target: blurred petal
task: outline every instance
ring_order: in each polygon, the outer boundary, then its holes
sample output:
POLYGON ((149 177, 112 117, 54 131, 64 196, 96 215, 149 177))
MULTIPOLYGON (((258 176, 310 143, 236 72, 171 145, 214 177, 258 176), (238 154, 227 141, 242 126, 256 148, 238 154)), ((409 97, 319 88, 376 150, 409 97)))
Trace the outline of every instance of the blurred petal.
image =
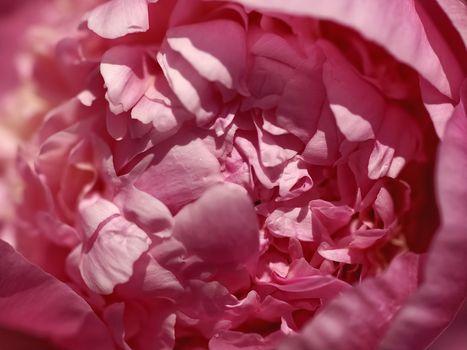
MULTIPOLYGON (((34 266, 17 253, 7 244, 0 240, 0 309, 0 328, 4 327, 8 329, 50 339, 55 344, 59 347, 73 350, 97 348, 109 350, 115 349, 107 329, 88 304, 66 285, 34 266)), ((9 343, 1 343, 3 347, 9 343)))

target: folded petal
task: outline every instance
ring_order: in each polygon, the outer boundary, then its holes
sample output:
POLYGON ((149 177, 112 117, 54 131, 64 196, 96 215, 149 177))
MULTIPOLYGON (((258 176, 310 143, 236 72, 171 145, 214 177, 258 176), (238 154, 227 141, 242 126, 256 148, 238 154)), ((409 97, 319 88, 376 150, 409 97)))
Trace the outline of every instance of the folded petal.
POLYGON ((141 47, 127 46, 116 46, 110 49, 103 55, 100 66, 100 71, 107 88, 107 98, 111 111, 116 114, 130 110, 144 94, 153 78, 148 71, 148 61, 149 57, 146 53, 145 49, 141 47))
POLYGON ((133 187, 129 187, 121 191, 114 200, 122 209, 123 215, 130 221, 135 223, 144 230, 147 234, 151 234, 162 238, 170 236, 173 226, 173 218, 168 208, 159 200, 147 193, 139 190, 133 187))
POLYGON ((134 224, 128 221, 121 216, 117 207, 107 200, 96 197, 83 201, 81 205, 82 220, 86 223, 88 228, 96 228, 89 238, 84 242, 79 266, 82 277, 88 287, 96 293, 105 294, 110 294, 116 285, 128 281, 133 273, 133 265, 149 247, 150 239, 144 231, 134 224))
POLYGON ((457 98, 460 81, 455 72, 460 70, 457 68, 452 70, 455 75, 451 75, 451 70, 445 69, 451 66, 460 67, 452 54, 448 52, 442 59, 429 40, 424 24, 420 18, 414 0, 398 0, 384 3, 370 0, 353 0, 344 2, 337 0, 323 2, 315 1, 305 3, 300 0, 291 0, 286 2, 279 0, 273 0, 265 2, 261 0, 234 0, 250 8, 294 15, 314 17, 335 22, 349 27, 356 30, 363 36, 381 45, 400 61, 413 67, 427 80, 441 92, 447 96, 457 98))
POLYGON ((417 287, 418 275, 418 257, 411 253, 407 253, 394 259, 388 270, 377 277, 368 279, 359 285, 346 291, 329 303, 304 329, 299 337, 286 342, 278 349, 283 350, 302 349, 325 350, 331 349, 336 350, 375 350, 390 323, 405 301, 417 287))
POLYGON ((456 108, 453 115, 446 128, 443 142, 441 143, 437 168, 437 192, 441 215, 442 224, 432 244, 427 260, 423 278, 423 283, 414 298, 410 300, 401 312, 395 319, 391 328, 383 341, 382 349, 403 349, 423 348, 429 345, 450 322, 466 297, 467 293, 467 274, 464 268, 467 257, 467 222, 464 217, 467 209, 467 189, 460 184, 465 184, 465 175, 467 171, 467 144, 465 136, 467 132, 467 117, 466 108, 467 98, 465 83, 463 89, 463 100, 456 108))
POLYGON ((245 31, 240 25, 233 21, 225 20, 214 20, 183 26, 171 28, 167 33, 167 42, 170 47, 179 54, 196 69, 200 76, 211 82, 217 82, 230 89, 239 87, 240 80, 244 72, 246 61, 246 44, 245 31))

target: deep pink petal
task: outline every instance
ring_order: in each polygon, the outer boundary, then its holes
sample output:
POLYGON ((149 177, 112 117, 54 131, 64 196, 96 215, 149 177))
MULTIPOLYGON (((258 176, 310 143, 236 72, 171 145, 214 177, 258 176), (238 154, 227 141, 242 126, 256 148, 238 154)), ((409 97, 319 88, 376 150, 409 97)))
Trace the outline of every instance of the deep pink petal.
POLYGON ((414 254, 408 253, 393 260, 388 270, 377 277, 368 279, 359 285, 346 291, 328 304, 305 328, 299 337, 284 343, 279 349, 283 350, 302 349, 325 350, 372 350, 376 348, 394 316, 399 310, 404 302, 417 287, 418 275, 418 257, 414 254))
POLYGON ((242 187, 232 184, 222 184, 210 188, 194 203, 186 205, 176 216, 174 234, 186 247, 188 251, 200 256, 205 261, 210 263, 231 265, 242 264, 257 256, 259 249, 259 237, 257 220, 253 205, 246 192, 242 187))
POLYGON ((467 222, 465 218, 467 207, 467 191, 464 185, 467 171, 467 144, 465 135, 467 134, 466 91, 465 83, 463 89, 463 100, 457 107, 446 129, 443 142, 441 143, 437 167, 437 191, 441 214, 442 225, 432 244, 427 260, 423 283, 419 291, 395 319, 392 327, 383 342, 383 349, 403 349, 423 348, 431 343, 442 329, 446 327, 467 296, 467 277, 466 270, 462 268, 467 260, 467 222))
POLYGON ((337 0, 323 2, 315 1, 305 3, 301 0, 292 0, 285 2, 281 0, 272 0, 265 2, 261 0, 234 0, 250 8, 266 10, 293 15, 308 16, 333 21, 357 30, 365 37, 379 44, 385 48, 400 61, 414 67, 418 72, 441 92, 447 96, 456 98, 461 80, 457 72, 461 70, 452 53, 446 52, 442 61, 429 39, 425 27, 420 18, 413 0, 399 0, 388 2, 383 2, 368 0, 353 0, 344 2, 337 0))
POLYGON ((59 347, 74 350, 97 347, 101 349, 115 349, 108 330, 87 303, 66 285, 34 266, 17 253, 6 243, 0 240, 0 328, 4 327, 13 330, 40 337, 48 338, 59 347))

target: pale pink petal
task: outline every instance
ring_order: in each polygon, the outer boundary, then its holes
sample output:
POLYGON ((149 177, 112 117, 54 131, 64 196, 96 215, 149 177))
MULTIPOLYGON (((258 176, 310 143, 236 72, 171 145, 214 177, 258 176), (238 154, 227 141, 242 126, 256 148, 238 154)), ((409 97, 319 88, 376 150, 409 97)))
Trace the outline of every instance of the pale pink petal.
MULTIPOLYGON (((140 47, 120 46, 115 46, 107 51, 102 58, 100 66, 100 71, 107 88, 107 99, 109 103, 110 110, 115 114, 119 114, 123 112, 128 111, 135 105, 144 94, 153 78, 149 73, 148 63, 149 57, 144 48, 140 47)), ((156 64, 155 59, 153 64, 156 64)))
POLYGON ((464 44, 467 48, 467 4, 462 0, 437 0, 438 3, 444 11, 458 32, 461 36, 464 44))
POLYGON ((214 186, 209 189, 194 203, 186 205, 176 216, 174 234, 186 247, 188 251, 200 256, 203 260, 210 263, 231 265, 242 264, 252 259, 258 254, 259 246, 259 236, 257 220, 253 205, 245 190, 237 184, 226 184, 214 186))
POLYGON ((173 218, 168 208, 159 200, 147 193, 139 190, 133 187, 130 187, 123 190, 118 194, 114 200, 122 209, 123 215, 130 221, 136 224, 144 230, 148 235, 152 235, 163 238, 170 236, 173 226, 173 218))
POLYGON ((157 55, 157 59, 171 88, 184 107, 190 112, 195 115, 198 125, 204 125, 211 121, 219 111, 219 97, 216 92, 213 85, 199 74, 191 64, 180 54, 172 49, 166 41, 165 41, 157 55))
POLYGON ((424 79, 420 79, 420 91, 422 96, 423 102, 431 118, 436 132, 439 138, 442 139, 444 135, 446 125, 452 115, 455 107, 452 103, 452 100, 448 98, 444 95, 439 92, 424 79))
POLYGON ((298 139, 290 136, 274 136, 265 131, 263 131, 261 127, 255 124, 258 135, 258 140, 261 162, 264 166, 269 167, 277 166, 293 158, 298 152, 302 146, 298 139))
POLYGON ((280 237, 295 237, 300 240, 305 241, 313 241, 311 218, 311 212, 307 206, 300 208, 289 208, 285 207, 274 210, 267 218, 265 224, 271 234, 280 237))
POLYGON ((338 135, 338 131, 335 118, 329 106, 328 102, 324 102, 322 109, 322 113, 319 119, 317 130, 308 142, 302 154, 303 158, 305 161, 315 165, 332 165, 338 158, 338 148, 339 144, 338 135))
POLYGON ((149 30, 148 9, 148 0, 112 0, 100 5, 90 12, 87 17, 88 27, 97 34, 104 38, 113 39, 132 33, 143 32, 149 30))
MULTIPOLYGON (((105 326, 87 303, 66 285, 33 265, 20 255, 4 242, 0 240, 0 306, 1 310, 0 317, 0 328, 4 328, 14 331, 23 332, 30 335, 48 339, 60 348, 75 350, 96 347, 107 350, 115 349, 109 333, 105 326)), ((9 343, 1 343, 3 347, 9 343)))
POLYGON ((105 294, 110 294, 116 285, 128 281, 133 273, 133 265, 149 247, 150 240, 146 233, 134 224, 126 220, 121 216, 117 207, 107 200, 96 197, 83 201, 81 208, 82 221, 86 224, 87 230, 91 235, 83 244, 81 258, 79 266, 82 277, 88 287, 96 293, 105 294))
POLYGON ((331 109, 335 116, 337 125, 339 129, 349 141, 364 141, 370 139, 374 139, 383 119, 385 104, 383 98, 374 86, 364 80, 354 68, 336 50, 329 42, 320 42, 321 45, 325 51, 327 56, 327 60, 323 67, 323 78, 327 93, 331 109))

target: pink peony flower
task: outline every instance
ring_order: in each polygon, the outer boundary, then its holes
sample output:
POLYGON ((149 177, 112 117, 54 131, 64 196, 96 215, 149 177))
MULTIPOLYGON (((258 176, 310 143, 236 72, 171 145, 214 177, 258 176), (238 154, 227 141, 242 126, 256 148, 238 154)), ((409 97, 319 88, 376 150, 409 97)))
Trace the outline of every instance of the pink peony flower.
MULTIPOLYGON (((121 349, 125 350, 176 349, 308 349, 315 350, 426 349, 452 321, 467 296, 467 274, 462 267, 467 259, 467 188, 464 181, 467 164, 466 5, 460 0, 329 1, 271 0, 120 0, 80 2, 46 0, 18 5, 7 2, 0 24, 18 36, 18 43, 1 44, 9 54, 9 76, 1 85, 0 113, 0 198, 5 205, 0 211, 0 342, 7 349, 121 349)), ((431 346, 462 346, 465 337, 445 338, 431 346)))

